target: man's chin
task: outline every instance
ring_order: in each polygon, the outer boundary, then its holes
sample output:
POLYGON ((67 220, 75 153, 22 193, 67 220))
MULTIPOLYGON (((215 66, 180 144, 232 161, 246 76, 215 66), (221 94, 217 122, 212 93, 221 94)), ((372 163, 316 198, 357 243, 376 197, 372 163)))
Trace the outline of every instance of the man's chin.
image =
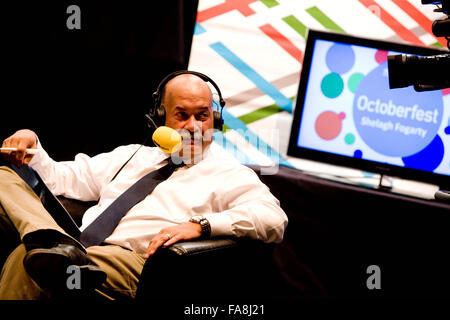
POLYGON ((178 156, 183 159, 184 163, 194 163, 194 164, 201 160, 202 160, 204 152, 208 149, 209 145, 209 144, 205 145, 199 144, 184 144, 186 145, 182 145, 178 153, 178 156))

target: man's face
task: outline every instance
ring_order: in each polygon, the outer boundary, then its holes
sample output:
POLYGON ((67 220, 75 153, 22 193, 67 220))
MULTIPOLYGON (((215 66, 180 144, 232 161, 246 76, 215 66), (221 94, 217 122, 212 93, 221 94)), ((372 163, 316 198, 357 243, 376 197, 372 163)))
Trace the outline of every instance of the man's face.
POLYGON ((166 111, 166 121, 165 125, 179 131, 183 138, 183 144, 181 149, 178 154, 183 157, 183 153, 190 153, 191 157, 202 153, 212 141, 213 118, 212 99, 211 91, 205 82, 196 76, 188 75, 182 75, 171 80, 166 86, 166 91, 162 103, 166 111))

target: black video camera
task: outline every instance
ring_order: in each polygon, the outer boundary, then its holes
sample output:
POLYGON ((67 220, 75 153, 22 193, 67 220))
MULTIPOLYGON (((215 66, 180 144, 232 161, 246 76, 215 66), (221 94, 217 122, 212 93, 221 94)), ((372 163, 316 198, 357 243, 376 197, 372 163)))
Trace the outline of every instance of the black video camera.
MULTIPOLYGON (((450 87, 450 54, 444 53, 439 55, 431 56, 399 55, 388 55, 389 85, 391 89, 405 87, 412 85, 416 91, 424 91, 442 89, 450 87)), ((432 32, 437 37, 445 37, 447 40, 447 46, 450 50, 450 0, 443 0, 439 1, 429 0, 422 0, 422 4, 434 4, 439 7, 433 11, 443 13, 448 16, 443 19, 435 20, 432 25, 432 32)))

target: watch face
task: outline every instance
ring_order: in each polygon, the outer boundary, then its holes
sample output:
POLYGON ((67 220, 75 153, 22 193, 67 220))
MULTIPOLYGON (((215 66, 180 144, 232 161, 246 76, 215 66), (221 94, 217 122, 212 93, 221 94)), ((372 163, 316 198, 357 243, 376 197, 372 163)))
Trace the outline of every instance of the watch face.
POLYGON ((200 223, 203 218, 202 216, 195 216, 190 219, 191 221, 196 223, 200 223))

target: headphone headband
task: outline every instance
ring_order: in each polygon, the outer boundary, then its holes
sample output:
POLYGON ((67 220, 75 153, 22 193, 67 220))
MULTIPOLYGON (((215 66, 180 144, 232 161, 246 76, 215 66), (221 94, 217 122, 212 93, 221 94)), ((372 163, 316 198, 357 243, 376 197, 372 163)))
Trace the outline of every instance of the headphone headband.
POLYGON ((159 84, 156 91, 152 95, 153 101, 153 105, 148 115, 145 116, 148 118, 154 118, 158 122, 162 123, 162 118, 165 118, 165 111, 161 104, 161 95, 162 91, 167 83, 172 79, 180 75, 185 74, 191 74, 196 76, 202 79, 203 81, 208 82, 214 87, 217 92, 219 96, 219 104, 221 108, 220 111, 214 111, 214 127, 221 131, 223 123, 222 115, 222 111, 225 105, 225 102, 223 98, 220 90, 218 86, 211 78, 204 74, 199 72, 186 70, 180 70, 171 73, 165 77, 163 79, 159 84))
POLYGON ((225 101, 223 100, 221 92, 218 86, 211 78, 204 74, 199 72, 186 70, 180 70, 171 73, 164 78, 163 79, 159 84, 156 91, 154 92, 152 96, 156 103, 156 98, 159 105, 155 107, 159 107, 161 96, 161 92, 162 90, 169 81, 178 76, 184 74, 191 74, 197 76, 203 80, 203 81, 211 83, 216 90, 219 96, 219 103, 222 109, 224 107, 225 103, 225 101))

